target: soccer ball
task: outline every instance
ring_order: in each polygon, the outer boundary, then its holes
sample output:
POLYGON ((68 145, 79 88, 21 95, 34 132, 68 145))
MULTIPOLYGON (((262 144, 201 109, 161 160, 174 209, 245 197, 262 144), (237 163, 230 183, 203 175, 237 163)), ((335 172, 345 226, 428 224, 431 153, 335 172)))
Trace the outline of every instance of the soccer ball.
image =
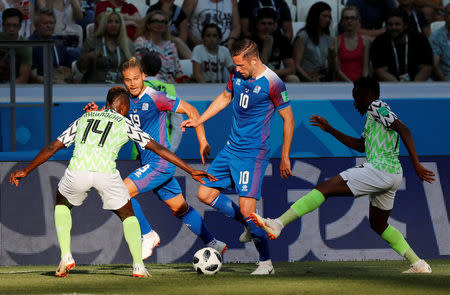
POLYGON ((211 275, 216 274, 220 269, 222 265, 222 258, 218 251, 210 247, 206 247, 199 250, 194 254, 193 259, 193 266, 196 271, 200 274, 211 275))

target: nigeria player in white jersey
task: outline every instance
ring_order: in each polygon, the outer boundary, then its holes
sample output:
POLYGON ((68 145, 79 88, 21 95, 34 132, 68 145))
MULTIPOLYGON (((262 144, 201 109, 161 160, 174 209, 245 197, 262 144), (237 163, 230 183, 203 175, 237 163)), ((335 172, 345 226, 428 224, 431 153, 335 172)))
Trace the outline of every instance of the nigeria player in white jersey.
POLYGON ((400 232, 387 222, 393 207, 395 194, 402 181, 402 168, 398 159, 399 151, 399 138, 401 138, 408 152, 416 172, 420 179, 430 183, 434 181, 434 173, 423 167, 419 161, 412 136, 407 126, 399 120, 386 103, 379 99, 380 90, 379 83, 372 78, 363 77, 354 82, 353 95, 355 108, 363 115, 367 113, 366 121, 361 138, 355 138, 342 133, 335 129, 322 117, 315 115, 310 118, 312 125, 320 127, 324 131, 329 133, 347 146, 360 152, 366 152, 366 161, 363 165, 343 171, 338 175, 318 184, 313 190, 298 200, 282 215, 276 219, 263 218, 257 214, 252 214, 252 219, 267 232, 269 238, 276 239, 286 225, 319 207, 327 198, 337 196, 352 196, 357 197, 369 194, 370 203, 369 214, 370 227, 378 234, 398 253, 411 263, 411 268, 404 273, 431 273, 431 267, 416 255, 400 232))
POLYGON ((133 258, 133 277, 146 277, 150 276, 143 263, 141 245, 141 233, 138 221, 134 215, 128 192, 117 169, 115 160, 120 149, 128 140, 132 140, 143 148, 151 150, 160 156, 170 161, 192 175, 195 180, 203 182, 202 177, 214 178, 202 171, 194 170, 170 151, 155 141, 131 121, 123 116, 127 115, 130 105, 127 91, 121 87, 114 87, 108 92, 106 110, 102 112, 95 111, 87 113, 78 119, 53 142, 43 148, 27 167, 21 170, 14 171, 10 176, 10 183, 18 186, 20 179, 25 177, 34 169, 46 161, 59 150, 75 142, 75 148, 68 167, 58 185, 55 209, 55 224, 61 251, 61 261, 55 273, 57 277, 65 277, 71 269, 75 268, 75 262, 72 256, 70 246, 70 233, 72 222, 70 211, 72 207, 81 205, 92 187, 96 189, 102 199, 104 209, 111 210, 119 216, 123 223, 124 235, 133 258))
POLYGON ((261 186, 270 155, 270 148, 269 139, 271 122, 274 112, 278 111, 284 122, 283 131, 283 143, 281 155, 280 174, 282 178, 292 175, 289 157, 289 153, 295 125, 291 107, 284 83, 274 72, 264 65, 259 57, 258 48, 255 42, 248 39, 243 39, 235 42, 231 51, 236 69, 230 76, 226 89, 215 99, 199 119, 190 119, 181 124, 185 127, 196 127, 215 115, 231 103, 233 112, 232 126, 229 138, 224 148, 216 157, 207 171, 219 179, 215 183, 207 181, 199 188, 198 195, 199 200, 211 206, 225 215, 242 223, 247 228, 238 240, 242 242, 253 241, 259 253, 259 265, 252 275, 265 275, 274 274, 274 270, 269 252, 267 236, 263 230, 257 227, 250 217, 250 213, 255 212, 257 200, 261 199, 261 186), (239 196, 239 206, 220 191, 234 186, 239 196))
MULTIPOLYGON (((175 177, 175 166, 151 151, 143 149, 137 146, 140 157, 141 166, 123 180, 132 199, 133 210, 140 224, 142 235, 142 256, 144 260, 152 255, 153 249, 160 241, 159 235, 151 227, 136 197, 140 194, 152 190, 171 210, 173 215, 178 218, 209 247, 215 248, 222 255, 226 250, 226 244, 217 240, 207 227, 201 215, 193 207, 188 205, 182 193, 181 187, 175 177)), ((178 97, 171 96, 165 92, 158 91, 145 85, 145 75, 140 62, 136 58, 132 58, 123 64, 121 69, 125 86, 129 92, 130 105, 129 116, 132 121, 159 143, 170 149, 167 132, 166 118, 169 111, 181 114, 185 114, 190 118, 195 118, 199 116, 198 111, 191 105, 178 97)), ((203 124, 196 128, 200 149, 200 155, 204 165, 210 149, 205 134, 203 124)), ((95 103, 91 103, 84 109, 99 109, 95 103)))

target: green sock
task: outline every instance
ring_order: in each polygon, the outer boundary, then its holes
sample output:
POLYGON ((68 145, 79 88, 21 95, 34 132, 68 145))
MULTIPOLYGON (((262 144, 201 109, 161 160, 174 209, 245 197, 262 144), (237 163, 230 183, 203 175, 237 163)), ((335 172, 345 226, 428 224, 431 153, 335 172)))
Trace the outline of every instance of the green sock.
POLYGON ((290 209, 286 211, 283 215, 278 218, 282 223, 285 226, 295 220, 319 207, 325 200, 325 198, 321 192, 316 189, 314 189, 298 200, 292 205, 290 209))
POLYGON ((61 251, 61 259, 65 254, 71 253, 70 246, 71 238, 70 234, 72 223, 72 219, 70 210, 67 206, 63 205, 56 205, 54 214, 56 230, 59 243, 61 251))
POLYGON ((391 247, 399 254, 404 257, 412 264, 414 264, 421 259, 416 255, 402 235, 397 229, 390 225, 386 229, 382 234, 381 237, 388 242, 391 247))
POLYGON ((124 235, 129 247, 129 249, 133 259, 133 264, 136 263, 144 264, 142 260, 142 251, 141 236, 141 232, 138 220, 135 216, 130 216, 123 221, 123 227, 124 235))

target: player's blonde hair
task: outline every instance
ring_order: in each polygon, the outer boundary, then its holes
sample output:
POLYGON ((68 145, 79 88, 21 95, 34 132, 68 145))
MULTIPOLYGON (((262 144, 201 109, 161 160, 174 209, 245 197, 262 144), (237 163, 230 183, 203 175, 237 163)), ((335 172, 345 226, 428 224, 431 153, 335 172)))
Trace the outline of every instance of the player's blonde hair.
POLYGON ((133 57, 129 59, 129 60, 122 64, 121 69, 122 74, 125 71, 130 68, 137 68, 142 72, 144 72, 143 69, 142 65, 140 60, 139 60, 135 57, 133 57))

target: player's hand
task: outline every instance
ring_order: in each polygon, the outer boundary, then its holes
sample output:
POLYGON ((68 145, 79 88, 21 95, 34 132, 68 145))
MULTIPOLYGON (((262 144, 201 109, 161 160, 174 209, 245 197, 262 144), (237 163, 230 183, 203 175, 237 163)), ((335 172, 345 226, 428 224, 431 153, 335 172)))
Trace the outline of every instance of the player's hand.
POLYGON ((310 123, 314 126, 320 127, 323 131, 328 132, 330 132, 331 128, 331 126, 326 119, 322 117, 317 115, 312 115, 314 116, 310 117, 310 123))
POLYGON ((201 183, 201 184, 205 184, 205 181, 202 179, 204 178, 208 178, 209 181, 216 181, 217 179, 217 178, 204 171, 200 170, 194 170, 191 174, 192 178, 197 181, 201 183))
POLYGON ((97 104, 93 101, 92 101, 86 105, 83 109, 85 112, 98 111, 99 108, 97 104))
POLYGON ((435 176, 434 172, 431 171, 425 168, 422 164, 418 163, 414 165, 414 169, 415 169, 417 175, 418 175, 422 182, 425 181, 429 183, 434 183, 432 182, 436 179, 432 176, 435 176))
POLYGON ((19 183, 21 178, 23 178, 27 176, 27 173, 23 170, 17 170, 10 174, 9 182, 17 187, 19 183))
POLYGON ((185 129, 188 128, 194 128, 198 127, 201 123, 199 119, 197 118, 193 118, 186 120, 182 122, 180 126, 183 133, 184 131, 185 133, 185 129))
POLYGON ((288 176, 293 176, 291 169, 291 166, 289 158, 283 158, 285 159, 281 159, 280 168, 280 174, 281 178, 288 178, 288 176))
POLYGON ((207 160, 210 154, 210 146, 206 139, 205 139, 200 142, 200 153, 203 166, 204 164, 205 166, 205 160, 207 160))

